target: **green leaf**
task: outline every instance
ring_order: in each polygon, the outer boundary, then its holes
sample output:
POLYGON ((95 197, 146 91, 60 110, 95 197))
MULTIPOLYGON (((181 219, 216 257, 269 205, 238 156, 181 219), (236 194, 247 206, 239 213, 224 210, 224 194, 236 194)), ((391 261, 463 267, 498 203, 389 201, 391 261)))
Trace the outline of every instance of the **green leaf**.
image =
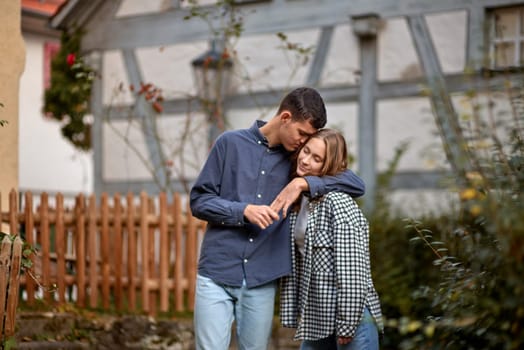
POLYGON ((6 350, 13 349, 15 348, 17 344, 15 338, 13 337, 9 337, 4 343, 3 345, 3 349, 6 350))

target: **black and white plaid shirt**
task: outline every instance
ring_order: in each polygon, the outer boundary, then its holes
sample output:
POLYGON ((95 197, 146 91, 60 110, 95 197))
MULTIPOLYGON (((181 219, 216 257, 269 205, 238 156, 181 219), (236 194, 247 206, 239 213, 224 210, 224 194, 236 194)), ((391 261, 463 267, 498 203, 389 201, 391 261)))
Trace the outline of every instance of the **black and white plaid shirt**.
MULTIPOLYGON (((294 340, 317 340, 331 335, 353 337, 362 317, 365 305, 369 309, 377 324, 379 331, 383 330, 382 318, 379 298, 372 281, 369 256, 369 223, 350 195, 338 192, 331 192, 317 200, 312 200, 309 204, 309 212, 304 249, 305 253, 303 262, 292 241, 293 270, 291 275, 283 278, 281 288, 280 313, 281 322, 284 327, 297 328, 294 340)), ((291 216, 291 232, 295 231, 296 213, 291 216)), ((290 238, 294 240, 292 233, 290 238)))

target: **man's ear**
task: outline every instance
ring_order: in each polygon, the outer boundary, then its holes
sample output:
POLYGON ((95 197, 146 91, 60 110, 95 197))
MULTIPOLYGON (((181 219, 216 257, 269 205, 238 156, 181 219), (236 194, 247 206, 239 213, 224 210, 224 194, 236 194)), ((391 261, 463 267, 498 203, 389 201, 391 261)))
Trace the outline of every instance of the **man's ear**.
POLYGON ((292 120, 292 116, 290 112, 286 110, 283 110, 279 115, 281 122, 285 122, 283 123, 290 122, 292 120))

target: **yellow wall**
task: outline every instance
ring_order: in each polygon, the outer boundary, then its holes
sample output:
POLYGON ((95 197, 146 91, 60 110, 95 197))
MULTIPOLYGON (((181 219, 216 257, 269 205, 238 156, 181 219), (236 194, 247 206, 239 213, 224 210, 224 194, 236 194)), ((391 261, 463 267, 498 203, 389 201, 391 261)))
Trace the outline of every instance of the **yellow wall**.
MULTIPOLYGON (((18 143, 19 83, 20 77, 24 69, 25 61, 25 47, 21 31, 21 7, 20 0, 0 1, 0 103, 4 106, 0 108, 0 120, 7 120, 8 124, 0 128, 0 184, 1 206, 3 213, 8 209, 8 197, 10 189, 18 189, 18 143)), ((3 224, 2 231, 7 232, 8 228, 3 224)))

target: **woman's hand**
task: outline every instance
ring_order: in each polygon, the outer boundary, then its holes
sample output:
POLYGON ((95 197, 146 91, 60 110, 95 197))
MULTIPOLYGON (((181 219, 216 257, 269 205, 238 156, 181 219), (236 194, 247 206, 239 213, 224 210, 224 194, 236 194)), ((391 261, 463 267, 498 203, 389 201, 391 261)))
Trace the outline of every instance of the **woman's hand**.
POLYGON ((275 199, 270 206, 274 211, 278 213, 282 210, 282 215, 284 219, 287 214, 289 208, 299 197, 302 191, 307 191, 309 187, 307 182, 304 178, 298 177, 292 180, 279 194, 275 199))
POLYGON ((349 344, 352 340, 354 338, 350 337, 338 337, 338 344, 343 345, 349 344))

